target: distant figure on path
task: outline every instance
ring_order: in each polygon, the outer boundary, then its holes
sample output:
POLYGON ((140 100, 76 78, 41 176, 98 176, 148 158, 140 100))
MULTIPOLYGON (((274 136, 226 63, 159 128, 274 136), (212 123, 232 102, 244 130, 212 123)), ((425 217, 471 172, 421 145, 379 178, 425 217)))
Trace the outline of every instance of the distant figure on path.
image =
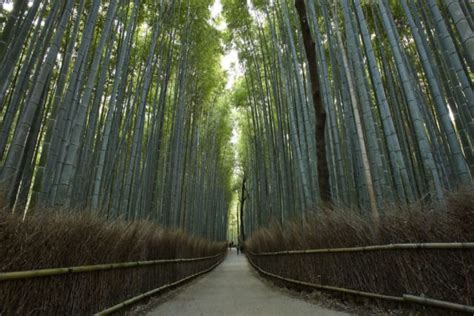
POLYGON ((236 247, 237 251, 238 256, 240 253, 241 247, 239 243, 236 247))

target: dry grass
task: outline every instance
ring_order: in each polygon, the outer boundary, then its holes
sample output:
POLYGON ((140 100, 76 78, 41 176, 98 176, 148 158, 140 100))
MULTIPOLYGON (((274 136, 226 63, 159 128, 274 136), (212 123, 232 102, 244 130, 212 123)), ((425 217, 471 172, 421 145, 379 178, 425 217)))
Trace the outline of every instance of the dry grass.
MULTIPOLYGON (((160 229, 154 225, 147 222, 138 222, 132 223, 118 222, 110 223, 87 215, 77 216, 65 216, 55 215, 30 217, 23 221, 17 217, 0 213, 0 272, 15 271, 109 263, 206 256, 217 254, 225 250, 226 244, 190 237, 181 231, 160 229)), ((93 313, 116 304, 128 298, 180 279, 209 267, 216 262, 216 259, 197 262, 159 265, 149 267, 131 268, 34 279, 0 282, 0 315, 80 315, 93 313)))
MULTIPOLYGON (((315 283, 389 295, 413 294, 470 305, 474 305, 474 250, 396 250, 361 253, 342 253, 260 257, 252 257, 253 261, 264 270, 286 277, 315 283)), ((474 192, 467 190, 450 195, 444 208, 418 204, 407 207, 387 210, 381 218, 380 225, 376 227, 353 210, 344 210, 320 211, 309 219, 305 225, 292 222, 282 226, 273 224, 254 233, 246 245, 249 251, 257 253, 268 251, 346 247, 396 243, 427 242, 474 242, 474 192)))

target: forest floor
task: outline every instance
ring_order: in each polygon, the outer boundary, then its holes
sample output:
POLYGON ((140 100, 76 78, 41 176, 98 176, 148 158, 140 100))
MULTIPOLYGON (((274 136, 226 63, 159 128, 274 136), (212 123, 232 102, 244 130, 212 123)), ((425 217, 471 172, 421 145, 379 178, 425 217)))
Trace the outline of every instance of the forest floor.
POLYGON ((157 315, 279 315, 325 315, 329 316, 336 315, 348 315, 348 313, 334 310, 321 306, 325 303, 312 300, 306 300, 299 296, 275 286, 259 277, 257 273, 250 267, 244 255, 237 255, 233 248, 223 263, 210 273, 186 285, 157 298, 151 300, 147 305, 137 307, 132 313, 152 316, 157 315))

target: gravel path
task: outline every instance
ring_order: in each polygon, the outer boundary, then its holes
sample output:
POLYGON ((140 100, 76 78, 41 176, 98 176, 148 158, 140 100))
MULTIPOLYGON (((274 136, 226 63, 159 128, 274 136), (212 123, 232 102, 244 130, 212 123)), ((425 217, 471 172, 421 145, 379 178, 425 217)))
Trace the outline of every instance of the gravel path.
POLYGON ((300 315, 322 315, 326 316, 349 315, 344 313, 330 310, 298 298, 289 296, 279 289, 262 282, 247 262, 244 255, 237 255, 233 249, 228 255, 225 261, 212 272, 179 290, 168 300, 162 303, 147 314, 151 316, 160 315, 250 315, 289 315, 293 316, 300 315))

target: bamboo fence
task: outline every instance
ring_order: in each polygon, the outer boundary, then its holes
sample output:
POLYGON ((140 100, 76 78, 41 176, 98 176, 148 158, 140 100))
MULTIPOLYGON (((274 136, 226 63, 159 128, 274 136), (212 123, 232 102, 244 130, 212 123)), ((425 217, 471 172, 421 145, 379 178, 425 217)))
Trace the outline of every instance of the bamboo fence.
POLYGON ((223 258, 215 264, 209 268, 169 284, 164 285, 160 287, 133 297, 125 301, 99 312, 94 315, 99 316, 108 315, 118 311, 119 310, 131 305, 141 300, 154 295, 167 289, 172 288, 190 280, 201 275, 211 271, 220 264, 223 260, 223 258))
POLYGON ((35 278, 68 274, 80 273, 109 270, 128 268, 149 266, 170 263, 194 262, 214 259, 224 254, 220 253, 212 256, 193 258, 162 259, 157 260, 139 261, 133 262, 115 263, 92 265, 69 267, 55 268, 23 271, 7 272, 0 273, 0 282, 4 281, 35 278))
POLYGON ((318 249, 296 250, 290 250, 270 252, 264 252, 258 253, 248 252, 253 256, 265 256, 288 255, 308 254, 323 253, 336 253, 359 252, 377 251, 394 250, 418 250, 422 249, 441 250, 453 250, 458 249, 463 250, 470 249, 474 249, 474 242, 455 242, 451 243, 401 243, 380 245, 340 248, 324 248, 318 249))
POLYGON ((439 300, 407 294, 400 296, 393 296, 344 288, 306 282, 294 279, 283 277, 279 275, 268 272, 259 267, 252 261, 251 256, 263 256, 286 255, 304 254, 325 253, 337 253, 358 252, 371 251, 428 249, 447 250, 459 249, 463 250, 470 249, 474 249, 474 242, 464 242, 462 243, 415 243, 395 244, 342 248, 335 248, 283 251, 255 253, 249 252, 247 257, 250 264, 258 271, 264 275, 287 282, 317 289, 349 294, 401 303, 412 303, 462 312, 470 313, 474 313, 474 306, 460 304, 439 300))

